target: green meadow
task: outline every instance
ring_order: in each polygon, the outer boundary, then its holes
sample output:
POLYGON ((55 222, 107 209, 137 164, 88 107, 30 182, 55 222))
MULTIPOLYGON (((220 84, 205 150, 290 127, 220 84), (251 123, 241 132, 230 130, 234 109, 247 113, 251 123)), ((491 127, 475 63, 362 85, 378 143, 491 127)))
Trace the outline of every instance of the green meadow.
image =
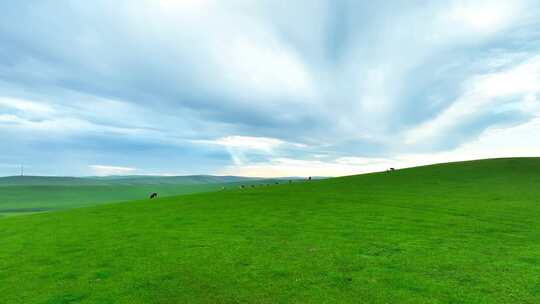
POLYGON ((163 197, 168 196, 221 190, 223 186, 229 188, 242 184, 246 185, 271 182, 267 180, 233 177, 229 176, 179 176, 169 177, 147 176, 99 177, 80 178, 68 177, 47 177, 27 176, 21 177, 17 176, 0 178, 0 217, 59 210, 132 200, 139 200, 148 198, 151 193, 156 192, 163 197))
MULTIPOLYGON (((535 158, 485 160, 444 164, 347 177, 243 189, 236 189, 141 200, 10 217, 0 218, 0 303, 323 303, 540 303, 540 159, 535 158)), ((59 198, 64 205, 73 198, 59 198)), ((102 196, 114 195, 112 190, 102 196)))
POLYGON ((150 193, 157 192, 162 196, 178 195, 182 194, 209 191, 220 189, 218 185, 164 185, 118 186, 63 186, 18 186, 0 187, 0 217, 18 215, 38 212, 51 211, 96 205, 99 204, 147 198, 150 193))

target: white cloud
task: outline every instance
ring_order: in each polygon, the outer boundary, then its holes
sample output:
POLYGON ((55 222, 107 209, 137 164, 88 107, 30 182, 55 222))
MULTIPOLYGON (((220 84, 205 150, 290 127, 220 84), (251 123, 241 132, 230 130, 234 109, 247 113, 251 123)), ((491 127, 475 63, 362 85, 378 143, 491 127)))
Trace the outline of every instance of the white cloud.
POLYGON ((133 174, 137 169, 138 168, 126 167, 113 166, 103 165, 90 165, 89 167, 96 176, 122 175, 124 175, 133 174))
POLYGON ((488 34, 495 33, 511 23, 514 18, 518 18, 524 2, 519 0, 503 1, 504 0, 494 1, 477 0, 475 1, 456 1, 450 5, 449 9, 443 15, 449 22, 457 27, 461 27, 465 30, 472 31, 473 33, 488 34))
POLYGON ((165 11, 175 11, 186 12, 190 13, 197 12, 210 9, 215 2, 211 0, 158 0, 156 1, 151 1, 148 3, 157 3, 160 8, 165 11))
POLYGON ((540 116, 527 123, 508 128, 490 128, 475 140, 448 151, 432 153, 403 154, 388 158, 366 157, 341 157, 330 161, 281 158, 275 158, 267 162, 248 164, 240 164, 226 167, 220 174, 226 174, 265 177, 275 177, 296 176, 300 177, 313 176, 341 176, 384 171, 391 167, 400 168, 412 167, 439 163, 479 159, 509 157, 540 157, 540 141, 537 140, 540 133, 540 116))
POLYGON ((259 163, 244 165, 227 166, 220 174, 249 176, 258 177, 294 177, 321 176, 341 176, 372 172, 383 171, 391 167, 398 167, 404 163, 389 159, 382 161, 379 159, 370 160, 364 157, 364 163, 360 164, 355 164, 347 163, 342 159, 331 161, 308 160, 285 158, 277 158, 265 163, 259 163))
POLYGON ((340 157, 335 160, 335 162, 339 164, 350 165, 365 165, 384 164, 394 162, 390 159, 385 158, 365 157, 340 157))
POLYGON ((30 132, 31 137, 38 136, 66 136, 78 136, 86 134, 100 134, 107 133, 112 134, 137 135, 138 130, 134 129, 115 127, 107 125, 99 125, 79 118, 63 117, 58 118, 54 117, 48 119, 36 120, 24 118, 17 115, 7 114, 0 114, 0 130, 20 132, 30 132))
MULTIPOLYGON (((174 132, 167 132, 155 128, 155 119, 149 110, 127 102, 120 101, 81 94, 71 94, 69 100, 62 103, 56 103, 7 97, 0 97, 0 131, 9 132, 27 133, 26 139, 51 137, 62 138, 90 135, 111 136, 123 136, 156 142, 167 142, 171 144, 182 142, 174 132)), ((160 117, 159 121, 163 121, 163 117, 160 117)))
POLYGON ((443 162, 446 159, 474 159, 500 157, 536 157, 540 156, 540 141, 538 141, 538 134, 540 134, 540 117, 537 117, 526 123, 511 127, 503 128, 492 128, 488 129, 475 140, 464 144, 452 151, 441 153, 439 157, 443 162))
POLYGON ((55 112, 54 107, 46 103, 40 103, 32 101, 14 98, 8 97, 0 97, 0 114, 3 110, 1 109, 7 109, 16 110, 27 116, 49 116, 55 112))
POLYGON ((234 164, 239 165, 243 165, 250 162, 249 161, 248 153, 262 153, 270 155, 274 154, 276 149, 286 146, 300 148, 305 147, 303 144, 291 143, 275 138, 263 137, 239 136, 229 136, 211 140, 194 140, 193 143, 217 145, 225 147, 231 156, 234 164))
POLYGON ((451 132, 453 128, 467 122, 472 116, 499 112, 510 109, 519 110, 524 114, 531 115, 540 115, 535 95, 540 93, 540 56, 536 56, 521 63, 500 71, 474 76, 464 82, 462 95, 434 118, 415 127, 404 135, 404 141, 408 144, 415 144, 432 141, 451 132))
MULTIPOLYGON (((242 90, 249 89, 250 94, 256 94, 265 96, 271 102, 279 101, 276 97, 285 96, 303 97, 305 98, 312 97, 314 89, 310 78, 310 74, 300 58, 295 54, 293 49, 287 48, 281 41, 276 41, 275 37, 266 33, 260 34, 268 37, 264 44, 259 41, 255 41, 248 37, 232 38, 225 47, 215 49, 218 60, 223 67, 225 80, 235 85, 234 89, 237 89, 236 85, 241 84, 242 90)), ((240 95, 244 92, 235 92, 240 95)))
POLYGON ((220 145, 225 147, 255 150, 270 152, 274 149, 286 143, 279 139, 274 138, 262 137, 240 136, 228 136, 212 140, 202 140, 196 142, 220 145))
POLYGON ((540 56, 536 56, 508 70, 481 75, 472 79, 471 88, 470 89, 473 93, 478 94, 486 98, 491 98, 519 94, 534 93, 540 91, 540 56))

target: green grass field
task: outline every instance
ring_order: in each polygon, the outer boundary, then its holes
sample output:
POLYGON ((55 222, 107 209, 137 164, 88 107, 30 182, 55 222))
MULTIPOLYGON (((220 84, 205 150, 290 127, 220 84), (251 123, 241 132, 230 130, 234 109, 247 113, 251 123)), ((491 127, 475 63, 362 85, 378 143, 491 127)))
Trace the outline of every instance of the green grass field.
POLYGON ((105 186, 18 186, 0 187, 0 217, 10 216, 31 213, 66 209, 89 206, 101 204, 147 198, 150 193, 157 192, 162 196, 167 196, 218 190, 221 185, 217 184, 208 184, 206 185, 152 185, 130 186, 121 185, 105 186))
POLYGON ((228 188, 236 187, 240 184, 254 184, 271 182, 267 180, 234 177, 204 176, 178 176, 170 177, 148 176, 77 178, 69 177, 40 177, 30 176, 20 177, 0 177, 0 218, 9 216, 90 206, 101 204, 149 198, 150 193, 156 192, 162 197, 220 190, 224 186, 228 188))
POLYGON ((0 303, 356 303, 540 303, 540 158, 488 160, 438 165, 401 170, 391 173, 380 173, 251 189, 206 193, 105 205, 0 219, 0 303))

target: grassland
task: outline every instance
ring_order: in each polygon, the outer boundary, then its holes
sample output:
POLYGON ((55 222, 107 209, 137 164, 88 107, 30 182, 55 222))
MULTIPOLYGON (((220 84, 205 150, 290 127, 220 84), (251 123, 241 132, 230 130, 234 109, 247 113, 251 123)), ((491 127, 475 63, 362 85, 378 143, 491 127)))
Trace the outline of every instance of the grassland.
POLYGON ((251 189, 189 195, 123 203, 0 219, 0 303, 379 303, 540 303, 540 158, 490 160, 438 165, 396 171, 251 189))
POLYGON ((147 198, 150 192, 157 192, 162 196, 168 196, 217 190, 221 186, 216 184, 208 185, 152 185, 130 186, 117 185, 111 186, 67 186, 63 185, 57 186, 18 186, 0 187, 0 217, 18 215, 38 212, 51 211, 96 205, 101 204, 147 198))
POLYGON ((146 199, 150 193, 157 192, 161 197, 177 195, 212 191, 216 191, 224 187, 234 187, 239 184, 255 184, 268 181, 263 180, 226 176, 174 176, 170 177, 148 176, 95 177, 85 178, 63 177, 43 177, 31 176, 0 178, 0 217, 83 207, 107 203, 146 199))

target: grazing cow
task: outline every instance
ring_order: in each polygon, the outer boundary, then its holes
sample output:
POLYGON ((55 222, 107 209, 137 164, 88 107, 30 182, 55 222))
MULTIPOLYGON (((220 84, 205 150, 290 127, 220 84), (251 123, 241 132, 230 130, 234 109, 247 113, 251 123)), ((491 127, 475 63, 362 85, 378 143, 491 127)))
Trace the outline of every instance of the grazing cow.
POLYGON ((395 168, 391 167, 393 168, 388 169, 391 171, 395 171, 395 168))
POLYGON ((312 179, 311 175, 309 178, 308 176, 308 181, 311 181, 312 179))
POLYGON ((155 192, 150 195, 150 199, 153 199, 158 197, 158 193, 155 192))

